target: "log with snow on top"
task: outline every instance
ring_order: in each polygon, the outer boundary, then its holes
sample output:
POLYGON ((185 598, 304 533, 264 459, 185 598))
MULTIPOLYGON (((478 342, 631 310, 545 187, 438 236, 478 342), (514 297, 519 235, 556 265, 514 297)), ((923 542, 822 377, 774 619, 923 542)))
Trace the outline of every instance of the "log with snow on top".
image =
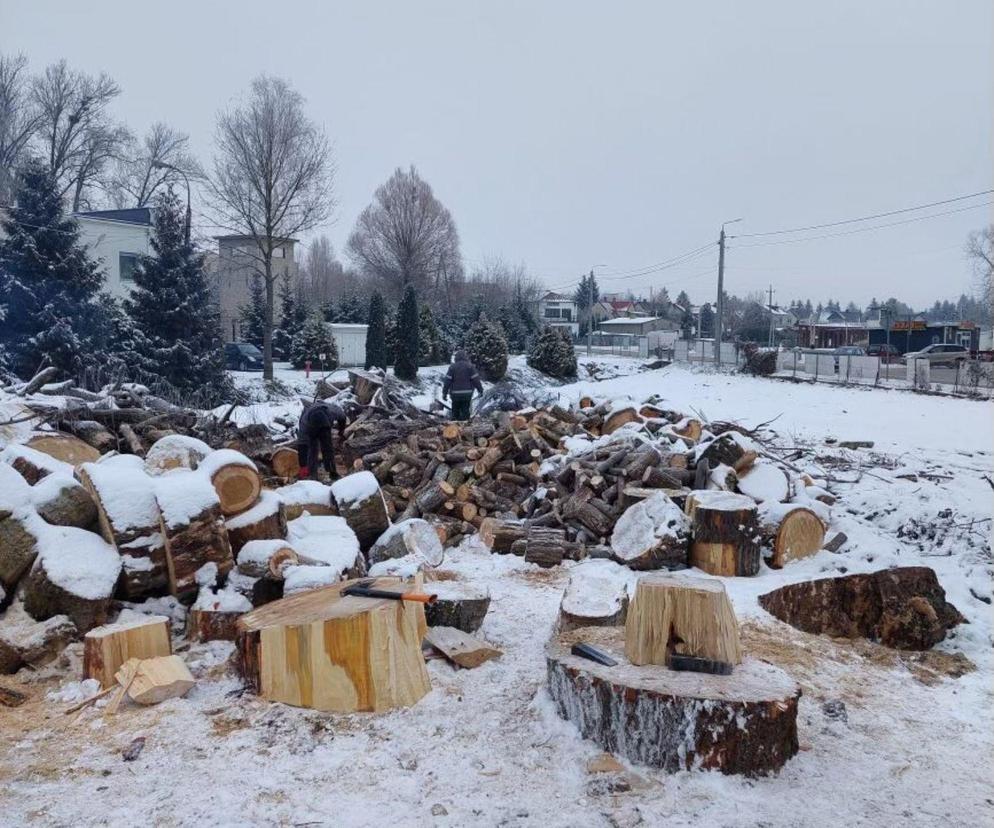
POLYGON ((359 577, 366 572, 365 559, 360 550, 358 539, 344 518, 336 516, 316 516, 305 515, 288 523, 287 540, 300 557, 323 567, 327 567, 339 577, 346 573, 350 577, 359 577))
POLYGON ((198 471, 208 476, 217 493, 222 512, 227 516, 235 515, 246 510, 256 503, 262 488, 262 481, 257 468, 251 459, 232 449, 220 449, 210 453, 199 462, 198 471))
POLYGON ((110 601, 121 570, 121 559, 116 550, 96 534, 72 527, 59 527, 46 524, 35 515, 31 522, 38 541, 38 554, 30 572, 23 581, 25 610, 33 617, 42 620, 58 615, 67 615, 82 634, 106 622, 110 601))
POLYGON ((155 479, 155 491, 161 514, 160 526, 165 545, 170 591, 174 595, 184 601, 192 601, 197 594, 196 573, 204 565, 214 563, 222 576, 235 565, 217 493, 206 476, 194 471, 175 469, 155 479))
POLYGON ((767 460, 758 460, 746 471, 738 475, 737 487, 740 492, 760 503, 769 502, 782 502, 788 499, 790 492, 789 479, 782 469, 767 460))
POLYGON ((32 488, 22 476, 10 466, 0 464, 0 588, 12 592, 20 579, 33 563, 37 554, 38 538, 34 529, 37 525, 32 496, 32 488))
POLYGON ((53 661, 62 653, 66 646, 79 639, 78 632, 74 623, 66 615, 58 615, 39 621, 27 614, 21 602, 15 601, 0 617, 0 674, 13 674, 23 667, 36 668, 53 661))
POLYGON ((74 473, 74 466, 37 449, 22 444, 10 444, 0 451, 0 460, 15 469, 31 486, 50 474, 57 474, 72 477, 74 473))
POLYGON ((93 462, 100 458, 101 452, 77 437, 60 432, 38 434, 28 439, 26 443, 27 447, 48 455, 54 459, 75 467, 85 462, 93 462))
POLYGON ((166 616, 155 615, 147 616, 125 609, 115 623, 96 627, 84 635, 83 678, 96 678, 104 689, 114 684, 116 674, 122 665, 131 658, 140 659, 171 654, 170 623, 166 616))
POLYGON ((435 529, 425 520, 414 518, 396 523, 387 529, 376 541, 368 551, 367 559, 370 565, 391 559, 401 558, 409 555, 421 560, 426 567, 438 567, 444 558, 444 550, 435 529))
POLYGON ((692 521, 692 536, 689 563, 712 575, 727 576, 752 576, 759 572, 761 552, 756 503, 746 496, 722 491, 694 491, 687 499, 686 510, 692 521))
POLYGON ((279 446, 274 449, 270 458, 270 464, 276 476, 283 479, 292 479, 296 478, 300 471, 299 456, 297 449, 291 446, 279 446))
POLYGON ((630 570, 612 561, 592 559, 580 563, 570 571, 570 576, 561 601, 557 629, 563 631, 592 626, 612 626, 625 624, 629 605, 629 588, 635 580, 630 570))
POLYGON ((98 519, 96 504, 90 492, 74 478, 58 474, 50 474, 31 487, 31 497, 38 514, 49 523, 56 525, 70 526, 89 529, 94 527, 98 519))
POLYGON ((163 437, 156 441, 148 450, 144 459, 146 470, 151 474, 155 475, 179 468, 194 470, 212 450, 206 443, 196 438, 184 435, 172 434, 163 437))
POLYGON ((260 539, 247 542, 237 553, 237 570, 244 575, 255 578, 266 577, 282 580, 286 567, 302 564, 300 556, 287 541, 279 539, 260 539))
POLYGON ((814 555, 823 548, 826 529, 826 525, 815 511, 799 503, 781 503, 767 502, 760 505, 758 512, 759 530, 763 543, 773 552, 768 564, 774 568, 780 568, 790 561, 814 555))
POLYGON ((668 496, 658 492, 626 509, 615 525, 611 538, 611 548, 614 559, 634 570, 685 567, 687 563, 688 547, 690 535, 690 520, 668 496))
POLYGON ((236 515, 228 517, 225 523, 231 548, 236 556, 244 545, 252 540, 283 539, 287 535, 287 519, 285 507, 279 495, 271 490, 262 490, 258 499, 250 508, 236 515))
POLYGON ((330 486, 315 480, 301 480, 289 485, 281 487, 275 490, 277 495, 284 506, 287 519, 292 520, 301 516, 305 511, 312 515, 335 515, 337 511, 332 501, 330 486))
POLYGON ((367 551, 390 525, 386 504, 375 476, 370 471, 359 471, 335 481, 331 486, 333 498, 341 515, 355 534, 363 551, 367 551))
POLYGON ((228 585, 218 590, 209 585, 202 585, 196 600, 191 606, 187 618, 187 638, 198 641, 210 641, 217 640, 234 641, 236 636, 236 622, 244 613, 253 610, 252 602, 237 591, 233 585, 228 585))
POLYGON ((428 626, 442 626, 453 627, 467 633, 472 633, 478 630, 482 624, 490 605, 491 598, 488 588, 474 583, 455 580, 427 582, 425 589, 436 596, 436 600, 430 604, 425 605, 425 615, 428 626))

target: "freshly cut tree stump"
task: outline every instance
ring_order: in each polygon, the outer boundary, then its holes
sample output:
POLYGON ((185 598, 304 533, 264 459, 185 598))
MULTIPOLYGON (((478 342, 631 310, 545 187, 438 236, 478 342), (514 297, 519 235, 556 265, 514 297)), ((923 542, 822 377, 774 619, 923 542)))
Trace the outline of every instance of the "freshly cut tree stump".
POLYGON ((754 659, 747 659, 729 676, 673 671, 660 665, 634 666, 625 657, 622 630, 618 627, 588 627, 555 635, 546 650, 549 693, 561 717, 575 724, 583 737, 630 760, 673 772, 692 769, 715 770, 728 774, 763 775, 778 771, 798 750, 796 715, 800 689, 783 670, 754 659), (619 662, 611 668, 571 654, 571 645, 581 642, 595 646, 619 662))
POLYGON ((815 554, 823 548, 825 536, 825 526, 821 519, 810 509, 795 504, 763 503, 758 512, 761 539, 772 551, 772 556, 769 561, 769 565, 774 568, 780 568, 789 561, 803 558, 815 554))
POLYGON ((646 570, 664 568, 683 568, 687 565, 690 534, 690 521, 674 502, 664 494, 657 492, 629 507, 618 520, 611 536, 612 555, 616 561, 634 570, 646 570))
POLYGON ((345 476, 332 484, 332 495, 337 505, 339 513, 352 529, 359 541, 361 550, 366 553, 390 525, 386 504, 378 483, 374 475, 367 471, 361 471, 345 476))
POLYGON ((172 434, 160 438, 150 447, 145 456, 145 467, 149 474, 157 475, 173 469, 182 468, 195 470, 203 459, 213 450, 208 445, 199 439, 183 435, 172 434))
POLYGON ((72 527, 47 526, 39 536, 39 553, 29 574, 24 581, 24 608, 34 619, 41 620, 60 615, 68 615, 81 634, 106 622, 112 594, 121 569, 121 559, 115 549, 93 533, 72 527))
POLYGON ((898 567, 871 573, 855 574, 788 585, 759 597, 759 604, 778 619, 805 632, 848 638, 868 637, 894 649, 925 650, 944 639, 949 629, 965 620, 956 608, 948 602, 933 570, 927 567, 898 567))
POLYGON ((270 463, 276 476, 285 479, 296 479, 300 469, 298 452, 295 448, 288 446, 280 446, 274 450, 270 459, 270 463))
POLYGON ((625 625, 625 653, 630 662, 639 665, 666 665, 670 654, 686 655, 736 665, 742 661, 738 624, 723 584, 718 580, 654 573, 640 577, 625 625))
POLYGON ((396 523, 380 536, 370 549, 368 555, 368 563, 372 565, 387 560, 411 556, 430 567, 440 566, 444 557, 444 550, 435 529, 425 520, 414 518, 396 523))
POLYGON ((613 626, 625 624, 629 606, 628 586, 633 577, 628 570, 613 561, 601 560, 588 560, 582 562, 572 569, 560 606, 558 621, 558 630, 563 631, 592 626, 613 626))
POLYGON ((482 624, 490 605, 490 594, 486 588, 470 583, 458 581, 433 581, 426 585, 426 589, 437 596, 436 601, 425 606, 426 623, 429 627, 440 626, 453 627, 468 633, 476 632, 482 624))
POLYGON ((293 520, 299 517, 305 512, 311 515, 320 516, 334 515, 338 513, 332 502, 330 486, 315 480, 302 480, 275 490, 284 506, 287 520, 293 520))
POLYGON ((217 493, 223 513, 227 516, 236 515, 250 508, 257 501, 262 487, 261 478, 255 464, 246 456, 232 449, 219 449, 206 456, 198 465, 198 470, 208 476, 217 493))
POLYGON ((761 460, 753 463, 747 471, 738 475, 737 485, 740 492, 758 502, 783 502, 789 497, 790 491, 789 481, 784 471, 770 462, 761 460))
POLYGON ((161 510, 161 529, 165 544, 170 592, 182 601, 193 601, 197 593, 196 571, 208 563, 216 564, 219 575, 225 575, 235 564, 217 494, 207 478, 197 473, 183 470, 172 472, 157 479, 157 497, 161 510))
POLYGON ((104 689, 115 684, 115 676, 121 666, 131 658, 140 659, 171 655, 170 620, 164 616, 134 616, 126 621, 98 627, 87 633, 84 638, 83 678, 96 678, 104 689))
POLYGON ((492 552, 500 554, 509 554, 513 543, 518 540, 524 540, 527 536, 528 528, 525 522, 517 520, 508 520, 496 518, 484 518, 481 523, 479 529, 479 538, 492 552))
POLYGON ((86 462, 94 462, 100 458, 101 454, 98 450, 77 437, 60 432, 56 433, 35 435, 28 440, 26 445, 51 457, 75 467, 86 462))
POLYGON ((264 490, 256 503, 246 511, 228 518, 225 522, 229 541, 233 553, 236 557, 244 545, 250 541, 263 540, 282 539, 286 537, 288 522, 285 508, 281 499, 277 493, 270 490, 264 490))
POLYGON ((97 522, 98 518, 96 505, 90 492, 74 479, 60 475, 49 475, 32 488, 32 497, 39 515, 47 522, 54 525, 73 526, 79 528, 92 528, 97 522))
MULTIPOLYGON (((238 667, 249 689, 269 700, 331 712, 380 711, 413 705, 431 689, 421 649, 426 627, 422 603, 341 595, 341 590, 355 581, 347 582, 294 595, 249 612, 238 621, 238 667)), ((421 587, 419 578, 413 586, 396 578, 379 578, 374 581, 375 588, 406 590, 421 587)))
POLYGON ((687 508, 693 522, 692 542, 690 548, 690 564, 710 574, 721 576, 755 576, 760 569, 761 547, 755 502, 748 497, 721 491, 697 491, 687 498, 687 508))

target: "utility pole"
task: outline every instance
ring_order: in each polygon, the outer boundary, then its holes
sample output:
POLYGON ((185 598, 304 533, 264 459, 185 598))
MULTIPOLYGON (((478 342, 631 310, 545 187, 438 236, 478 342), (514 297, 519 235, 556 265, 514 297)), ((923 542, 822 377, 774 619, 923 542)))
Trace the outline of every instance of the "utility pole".
POLYGON ((769 337, 768 346, 772 347, 774 343, 774 319, 773 312, 774 308, 773 303, 773 299, 774 291, 771 284, 769 287, 769 298, 768 307, 770 315, 769 337))
POLYGON ((720 351, 723 329, 723 313, 724 309, 723 294, 724 265, 725 249, 725 224, 721 228, 719 239, 719 252, 717 298, 714 331, 714 359, 716 365, 720 365, 720 351))

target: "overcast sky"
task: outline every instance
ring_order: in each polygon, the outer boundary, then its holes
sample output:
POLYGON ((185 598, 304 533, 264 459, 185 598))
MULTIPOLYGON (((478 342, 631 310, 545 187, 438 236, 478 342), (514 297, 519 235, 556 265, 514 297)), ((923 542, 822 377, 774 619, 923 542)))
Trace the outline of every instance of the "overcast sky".
MULTIPOLYGON (((742 217, 728 232, 756 233, 886 212, 992 188, 992 42, 994 6, 989 0, 834 0, 830 3, 784 2, 367 2, 136 2, 34 3, 0 0, 0 50, 26 53, 35 71, 64 56, 73 68, 111 74, 123 88, 116 112, 137 132, 159 119, 189 133, 200 159, 210 161, 216 112, 244 94, 252 77, 263 72, 285 76, 307 97, 309 113, 324 126, 335 144, 339 208, 327 232, 338 251, 375 188, 398 166, 415 164, 456 218, 468 267, 493 253, 523 263, 549 287, 565 286, 596 264, 602 290, 686 290, 695 301, 714 300, 717 247, 677 267, 625 277, 715 241, 721 222, 742 217)), ((860 302, 895 295, 917 306, 970 290, 972 279, 962 252, 966 234, 991 220, 990 206, 883 229, 799 243, 743 247, 788 235, 730 241, 725 288, 740 295, 774 284, 776 302, 802 297, 860 302)), ((935 208, 936 213, 990 202, 988 196, 935 208)), ((922 215, 911 212, 870 224, 884 224, 922 215)), ((821 235, 857 228, 849 225, 801 235, 821 235)))

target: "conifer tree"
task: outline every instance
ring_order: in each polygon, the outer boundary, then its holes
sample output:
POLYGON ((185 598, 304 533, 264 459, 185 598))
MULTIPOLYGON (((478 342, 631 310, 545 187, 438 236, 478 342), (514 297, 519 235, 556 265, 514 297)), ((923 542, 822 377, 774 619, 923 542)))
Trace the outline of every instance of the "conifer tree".
POLYGON ((80 243, 77 225, 66 213, 52 174, 41 162, 31 161, 19 176, 14 206, 0 223, 0 306, 6 307, 6 317, 0 325, 0 346, 7 352, 12 371, 23 378, 33 374, 44 361, 66 371, 75 371, 101 332, 102 318, 98 296, 104 277, 97 264, 89 259, 85 247, 80 243))
POLYGON ((448 363, 450 352, 444 339, 436 324, 433 313, 429 305, 421 305, 419 316, 419 338, 418 361, 419 366, 448 363))
POLYGON ((417 377, 419 342, 419 321, 417 297, 413 286, 409 284, 406 288, 398 308, 396 320, 396 357, 394 367, 395 374, 398 378, 412 382, 417 377))
POLYGON ((262 277, 258 274, 254 274, 252 279, 249 303, 240 307, 241 341, 252 344, 261 349, 263 343, 266 309, 266 297, 262 277))
POLYGON ((485 380, 496 382, 503 378, 506 372, 508 360, 508 347, 500 324, 489 320, 486 314, 482 314, 478 320, 470 326, 464 339, 464 346, 471 360, 485 380))
POLYGON ((273 342, 274 356, 288 360, 294 338, 299 333, 309 316, 307 307, 300 301, 290 277, 286 275, 282 280, 280 286, 280 308, 279 323, 273 333, 273 342))
POLYGON ((122 304, 134 327, 136 363, 145 372, 159 376, 181 391, 216 387, 225 381, 224 364, 219 322, 219 312, 204 270, 204 256, 185 240, 185 217, 178 199, 170 188, 158 201, 154 213, 154 226, 151 240, 152 254, 140 257, 134 276, 134 287, 122 304))
POLYGON ((371 298, 369 308, 365 352, 365 366, 367 370, 373 367, 386 369, 387 365, 386 327, 385 310, 383 298, 379 292, 374 292, 371 298))
POLYGON ((334 370, 338 365, 338 355, 337 348, 328 326, 320 312, 314 312, 308 316, 300 330, 294 337, 291 345, 290 360, 293 367, 299 370, 305 368, 308 360, 312 367, 322 371, 334 370))
POLYGON ((546 326, 539 331, 528 354, 527 361, 529 366, 549 376, 559 378, 576 377, 577 362, 574 348, 568 330, 564 329, 560 331, 550 326, 546 326))
POLYGON ((354 293, 349 293, 341 298, 335 310, 335 317, 333 321, 342 323, 359 324, 365 324, 367 320, 366 308, 364 308, 361 299, 354 293))

